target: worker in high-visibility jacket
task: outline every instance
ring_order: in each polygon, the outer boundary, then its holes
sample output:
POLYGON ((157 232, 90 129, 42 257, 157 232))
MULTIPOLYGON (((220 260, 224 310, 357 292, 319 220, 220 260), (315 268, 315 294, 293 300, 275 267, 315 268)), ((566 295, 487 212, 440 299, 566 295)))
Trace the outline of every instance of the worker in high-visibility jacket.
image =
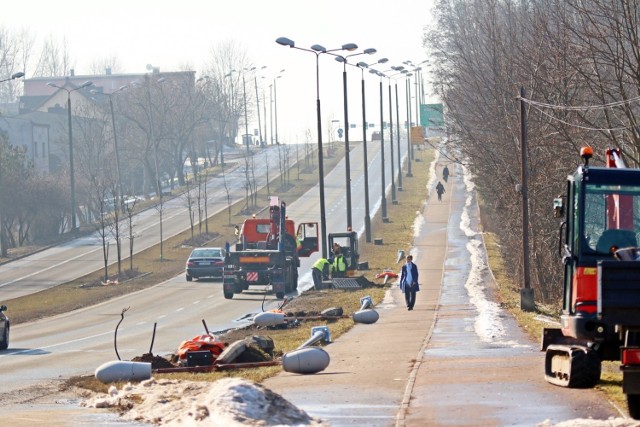
POLYGON ((322 289, 322 282, 323 278, 328 277, 329 274, 332 267, 329 261, 324 258, 320 258, 313 264, 312 269, 312 276, 315 290, 322 289))
POLYGON ((337 276, 337 278, 346 276, 346 271, 347 267, 345 259, 343 253, 342 248, 335 242, 333 248, 332 273, 332 278, 337 276))

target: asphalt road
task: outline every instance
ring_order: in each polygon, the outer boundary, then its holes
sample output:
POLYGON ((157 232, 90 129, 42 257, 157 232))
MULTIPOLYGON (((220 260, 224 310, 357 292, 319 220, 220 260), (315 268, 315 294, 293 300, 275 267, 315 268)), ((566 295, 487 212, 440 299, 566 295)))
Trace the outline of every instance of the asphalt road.
MULTIPOLYGON (((262 310, 263 300, 266 308, 273 308, 278 302, 273 295, 266 295, 258 289, 235 296, 233 300, 224 300, 220 282, 209 281, 186 282, 182 275, 148 289, 87 308, 34 322, 16 325, 12 328, 10 348, 0 353, 0 374, 3 384, 3 392, 8 393, 57 378, 92 373, 100 364, 117 359, 114 347, 114 332, 124 308, 129 308, 118 331, 118 353, 125 360, 147 353, 150 349, 154 324, 157 330, 152 350, 154 354, 174 353, 182 341, 203 333, 203 318, 211 331, 218 331, 245 324, 247 317, 262 310)), ((68 267, 67 280, 84 273, 78 266, 88 264, 87 259, 99 258, 100 245, 87 237, 33 256, 42 260, 48 252, 53 258, 36 265, 33 257, 25 258, 19 266, 10 264, 3 266, 7 270, 24 268, 27 263, 33 275, 42 274, 41 284, 58 274, 53 275, 54 268, 68 267), (82 253, 87 257, 78 262, 82 253)), ((327 227, 329 231, 344 231, 346 227, 343 160, 325 179, 325 195, 327 214, 327 227)), ((319 221, 318 192, 316 187, 288 207, 288 216, 298 222, 319 221)), ((379 205, 374 194, 381 194, 379 144, 371 144, 369 149, 371 210, 372 217, 379 205)), ((362 146, 358 144, 351 154, 354 206, 364 204, 355 200, 364 200, 364 183, 361 176, 363 168, 362 146)), ((301 262, 299 291, 312 285, 310 269, 318 254, 301 262)), ((362 229, 364 220, 364 209, 354 209, 354 229, 362 229)), ((181 207, 175 206, 170 211, 177 220, 181 207)), ((142 216, 152 216, 153 210, 148 210, 142 216)), ((152 223, 145 226, 150 230, 154 227, 152 223)))

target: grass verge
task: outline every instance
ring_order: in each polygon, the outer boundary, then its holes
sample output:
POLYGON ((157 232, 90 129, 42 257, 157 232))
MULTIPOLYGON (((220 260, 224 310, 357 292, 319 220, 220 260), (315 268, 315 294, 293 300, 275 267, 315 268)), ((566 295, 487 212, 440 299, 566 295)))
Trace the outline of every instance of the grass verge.
MULTIPOLYGON (((416 212, 421 212, 426 198, 426 187, 429 177, 429 167, 434 155, 433 150, 416 150, 416 160, 412 165, 412 177, 403 177, 403 191, 397 191, 397 204, 389 204, 387 210, 389 222, 383 223, 379 214, 372 219, 372 239, 382 239, 383 244, 366 243, 362 238, 359 247, 361 261, 367 261, 370 269, 362 272, 363 278, 370 282, 370 286, 362 289, 308 291, 285 306, 284 311, 298 313, 298 312, 315 313, 330 307, 342 307, 345 314, 359 310, 361 296, 370 296, 375 304, 380 303, 390 285, 374 277, 386 268, 398 272, 401 266, 396 263, 397 250, 402 249, 408 253, 412 245, 416 212)), ((329 327, 332 339, 336 339, 353 327, 354 323, 351 319, 340 319, 335 321, 303 321, 301 327, 278 330, 258 330, 251 328, 237 330, 219 338, 229 342, 259 333, 270 336, 274 340, 276 356, 296 348, 309 337, 309 329, 314 326, 325 325, 329 327)), ((159 378, 183 379, 205 381, 213 381, 227 376, 242 377, 258 382, 282 372, 280 366, 206 373, 179 373, 154 375, 159 378)), ((70 380, 69 384, 105 393, 108 387, 92 377, 77 377, 70 380)), ((121 387, 122 383, 115 386, 121 387)))

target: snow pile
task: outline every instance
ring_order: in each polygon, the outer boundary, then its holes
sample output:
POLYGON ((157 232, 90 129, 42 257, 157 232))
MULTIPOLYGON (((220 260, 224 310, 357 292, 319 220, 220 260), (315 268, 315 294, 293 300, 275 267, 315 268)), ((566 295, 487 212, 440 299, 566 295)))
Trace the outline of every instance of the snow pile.
POLYGON ((259 384, 240 378, 225 378, 212 383, 151 378, 135 385, 127 384, 119 391, 114 387, 110 388, 108 396, 95 397, 83 403, 84 406, 99 408, 113 408, 123 413, 123 418, 163 425, 190 425, 230 427, 237 426, 329 426, 320 420, 313 418, 277 394, 259 384))

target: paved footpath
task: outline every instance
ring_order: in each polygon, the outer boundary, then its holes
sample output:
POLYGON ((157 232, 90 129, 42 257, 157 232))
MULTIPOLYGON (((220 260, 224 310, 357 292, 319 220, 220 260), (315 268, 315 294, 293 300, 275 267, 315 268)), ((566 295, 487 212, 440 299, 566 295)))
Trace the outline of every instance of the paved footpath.
MULTIPOLYGON (((473 190, 463 178, 463 167, 447 162, 452 173, 441 202, 434 193, 428 198, 422 213, 424 220, 410 250, 419 269, 421 287, 414 310, 407 312, 403 296, 396 285, 392 288, 383 302, 376 307, 381 319, 374 325, 358 325, 325 348, 331 356, 331 363, 324 372, 313 375, 298 375, 284 372, 266 381, 264 385, 282 395, 297 406, 335 426, 424 426, 428 425, 469 426, 535 425, 544 421, 557 422, 589 415, 602 420, 619 414, 598 392, 563 389, 549 385, 543 379, 543 356, 537 345, 522 334, 511 317, 489 301, 494 283, 486 265, 481 234, 472 230, 479 230, 477 206, 473 190)), ((438 161, 434 170, 440 175, 445 161, 438 161)))

